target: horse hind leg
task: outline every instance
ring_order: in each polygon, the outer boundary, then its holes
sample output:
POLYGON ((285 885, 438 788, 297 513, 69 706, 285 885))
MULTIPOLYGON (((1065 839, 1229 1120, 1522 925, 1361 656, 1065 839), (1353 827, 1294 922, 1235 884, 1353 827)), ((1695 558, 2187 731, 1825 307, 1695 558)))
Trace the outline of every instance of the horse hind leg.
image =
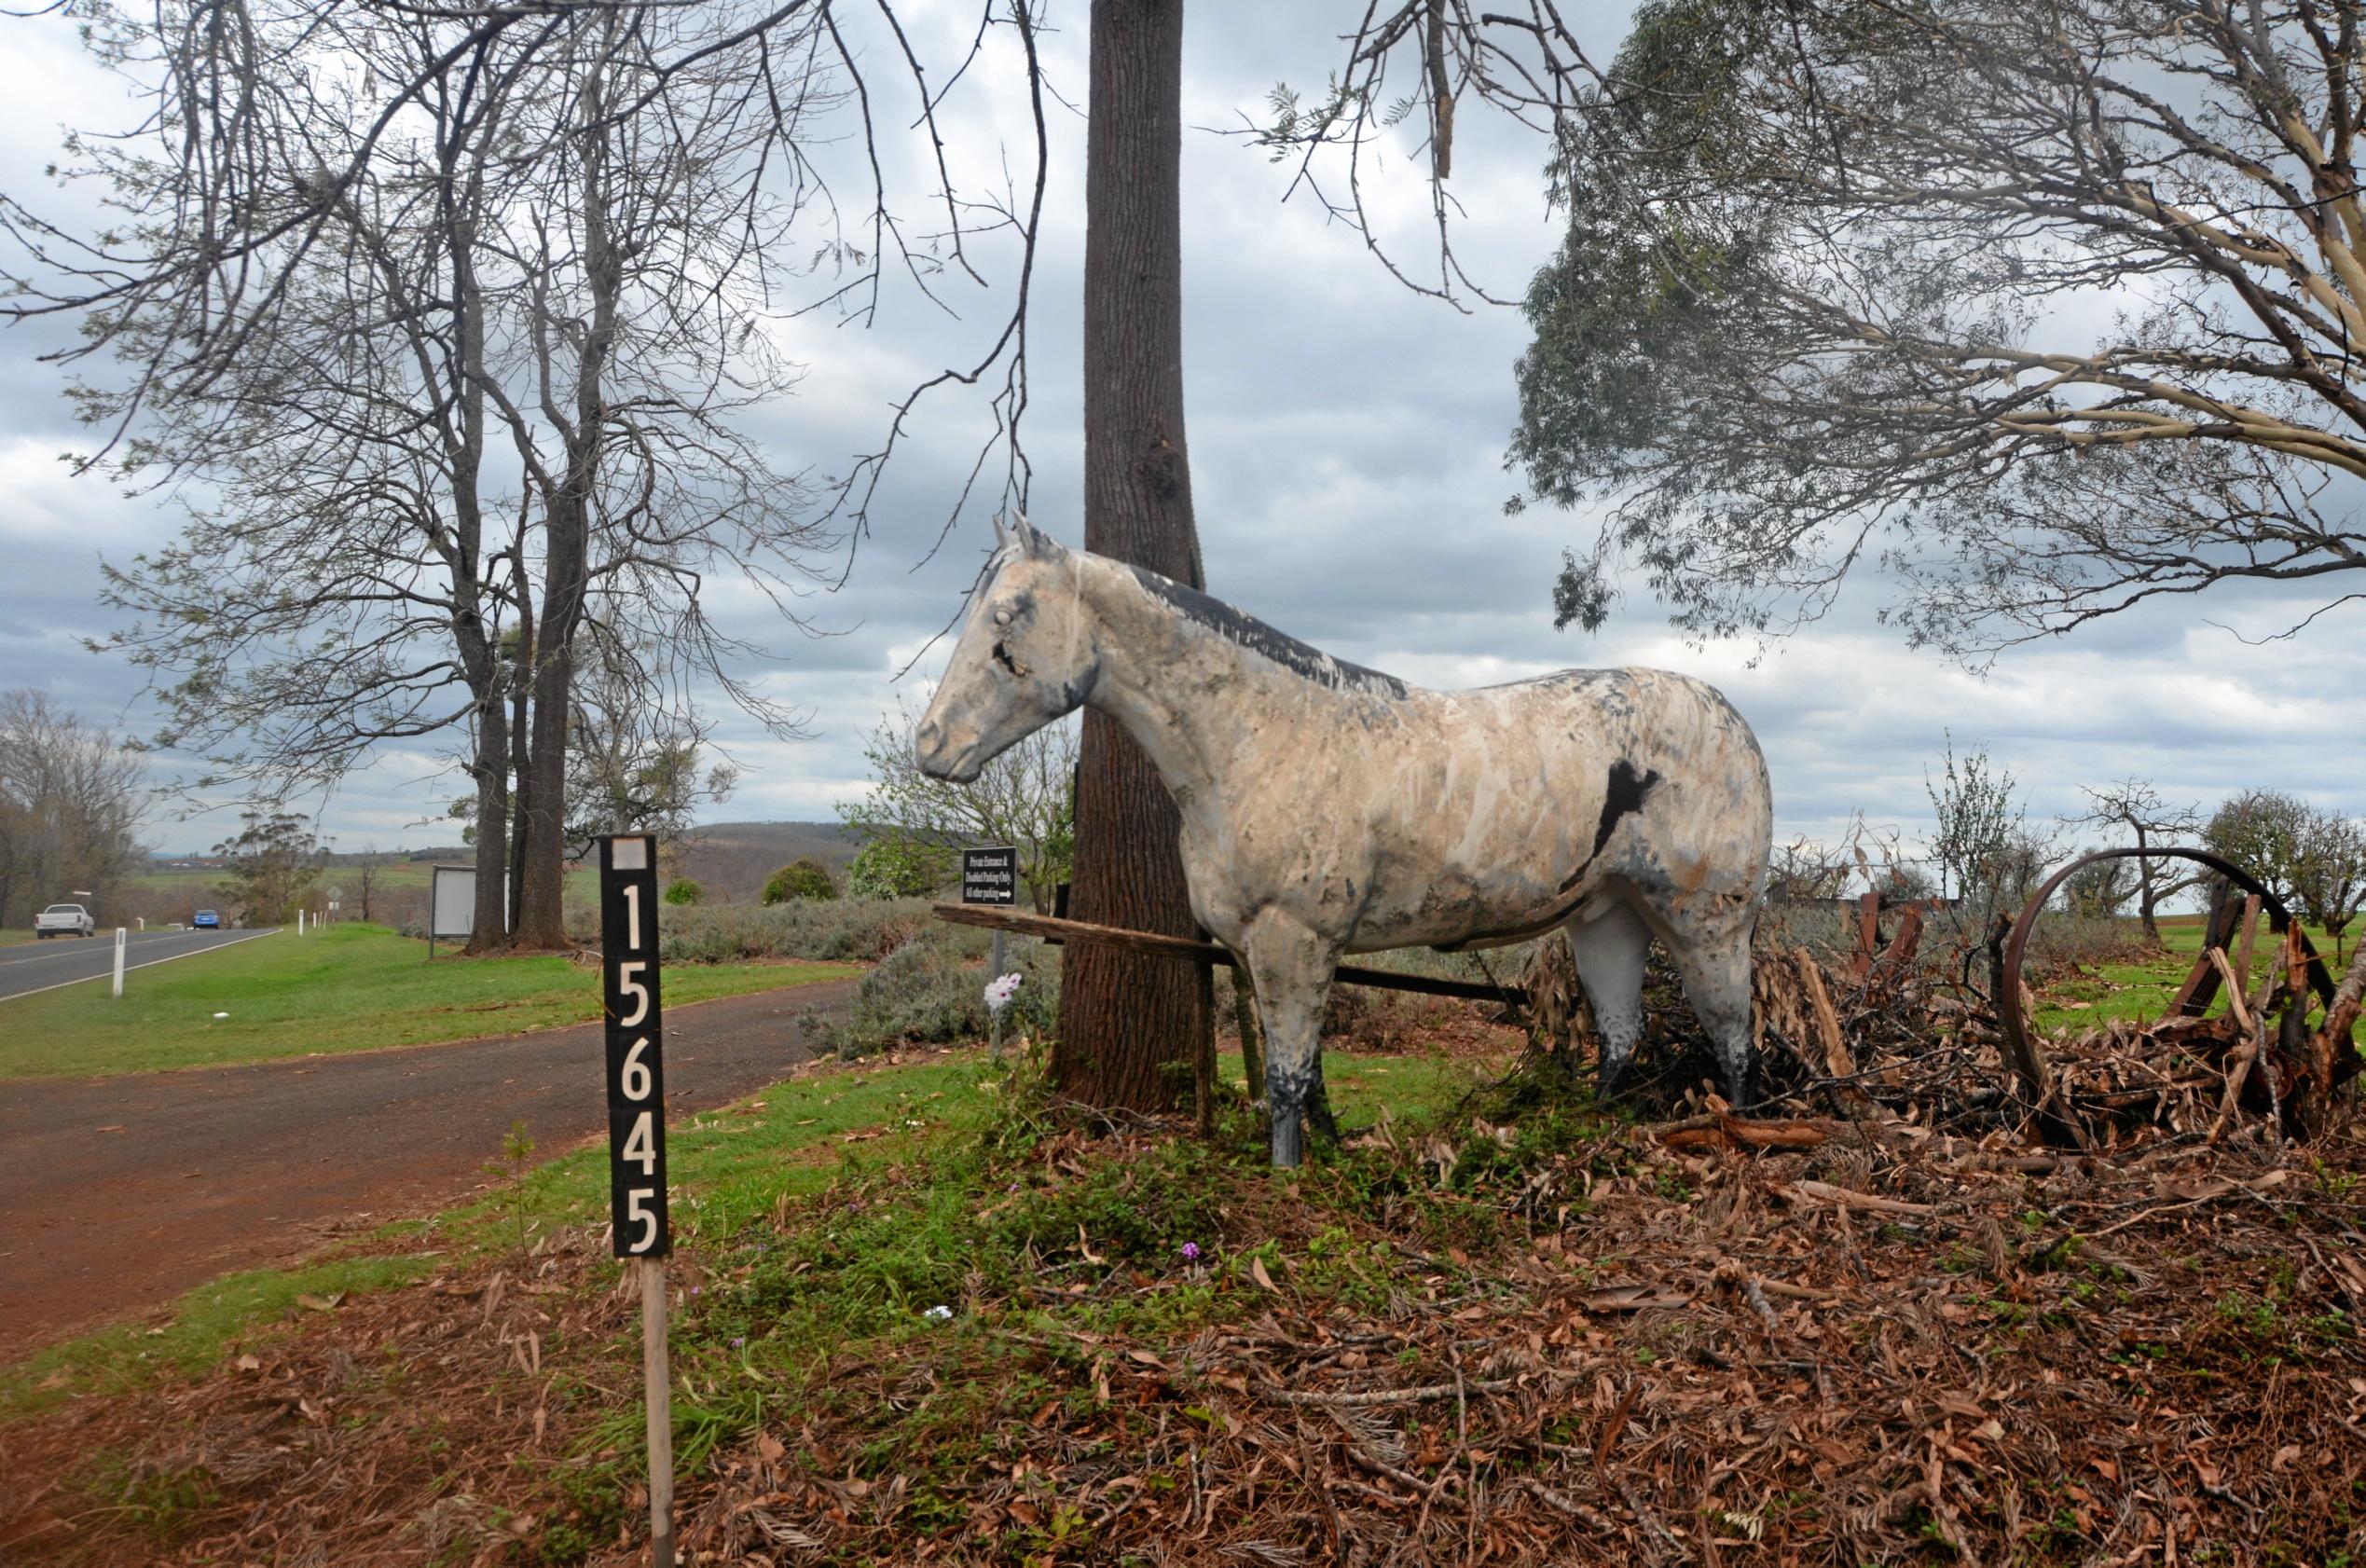
POLYGON ((1737 1111, 1754 1103, 1756 1097, 1750 927, 1745 924, 1740 929, 1694 934, 1669 943, 1685 992, 1703 1028, 1709 1036, 1724 1073, 1727 1099, 1737 1111))
POLYGON ((1603 1043, 1596 1093, 1605 1099, 1616 1094, 1627 1075, 1644 1024, 1642 1000, 1645 964, 1653 933, 1639 913, 1622 900, 1613 899, 1603 905, 1591 906, 1565 928, 1575 967, 1603 1043))

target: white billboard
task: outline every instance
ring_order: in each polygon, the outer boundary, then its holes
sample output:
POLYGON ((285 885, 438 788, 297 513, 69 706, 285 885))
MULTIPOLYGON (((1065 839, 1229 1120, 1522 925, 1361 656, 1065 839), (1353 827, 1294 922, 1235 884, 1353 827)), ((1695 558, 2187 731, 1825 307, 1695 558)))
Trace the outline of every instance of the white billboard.
MULTIPOLYGON (((465 939, 473 934, 477 872, 472 866, 435 865, 432 870, 430 939, 465 939)), ((503 907, 506 913, 508 887, 505 874, 503 907)))

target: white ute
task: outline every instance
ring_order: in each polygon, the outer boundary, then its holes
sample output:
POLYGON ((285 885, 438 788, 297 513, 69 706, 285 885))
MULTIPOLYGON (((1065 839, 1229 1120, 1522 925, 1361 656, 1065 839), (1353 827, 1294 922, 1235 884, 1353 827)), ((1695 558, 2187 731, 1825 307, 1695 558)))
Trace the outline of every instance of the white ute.
POLYGON ((83 905, 73 903, 55 903, 40 912, 35 917, 34 928, 36 937, 44 939, 57 935, 90 936, 95 934, 95 920, 83 905))

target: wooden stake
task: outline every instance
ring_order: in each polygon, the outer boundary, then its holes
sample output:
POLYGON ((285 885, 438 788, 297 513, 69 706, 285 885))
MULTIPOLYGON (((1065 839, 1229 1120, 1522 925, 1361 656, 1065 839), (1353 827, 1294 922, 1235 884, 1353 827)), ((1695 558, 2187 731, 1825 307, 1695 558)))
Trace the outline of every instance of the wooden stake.
POLYGON ((656 1568, 674 1568, 673 1475, 665 1267, 662 1259, 643 1258, 635 1260, 641 1275, 643 1353, 651 1520, 652 1561, 656 1568))
MULTIPOLYGON (((991 934, 988 981, 998 981, 1005 971, 1007 960, 1005 929, 995 928, 991 934)), ((1002 1052, 1002 1023, 1001 1009, 990 1009, 990 1037, 992 1060, 999 1062, 1002 1052)))

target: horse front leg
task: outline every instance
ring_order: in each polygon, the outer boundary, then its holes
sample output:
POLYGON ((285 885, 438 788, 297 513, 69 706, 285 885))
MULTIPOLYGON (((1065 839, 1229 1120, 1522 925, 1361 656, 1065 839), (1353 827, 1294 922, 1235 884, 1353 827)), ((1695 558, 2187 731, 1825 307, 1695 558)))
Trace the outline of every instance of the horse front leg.
POLYGON ((1330 1128, 1330 1115, 1321 1076, 1319 1031, 1338 958, 1338 945, 1284 915, 1270 911, 1257 916, 1246 935, 1243 952, 1251 969, 1265 1036, 1267 1100, 1271 1118, 1271 1162, 1277 1168, 1296 1167, 1303 1158, 1305 1126, 1311 1115, 1319 1128, 1330 1128))

